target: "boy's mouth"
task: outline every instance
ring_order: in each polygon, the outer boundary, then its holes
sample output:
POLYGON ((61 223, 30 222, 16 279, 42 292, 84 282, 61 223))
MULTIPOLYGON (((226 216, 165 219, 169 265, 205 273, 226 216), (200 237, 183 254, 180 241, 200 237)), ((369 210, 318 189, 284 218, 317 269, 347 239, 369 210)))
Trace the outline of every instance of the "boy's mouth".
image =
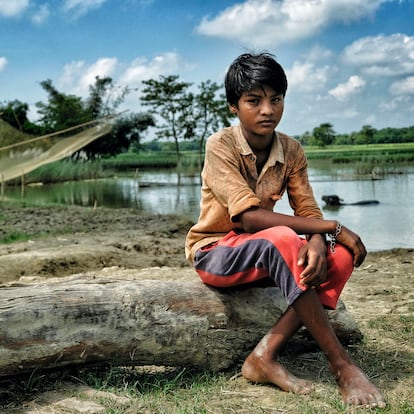
POLYGON ((268 126, 272 126, 274 125, 274 121, 272 120, 262 120, 264 121, 259 121, 258 123, 263 126, 270 127, 268 126))

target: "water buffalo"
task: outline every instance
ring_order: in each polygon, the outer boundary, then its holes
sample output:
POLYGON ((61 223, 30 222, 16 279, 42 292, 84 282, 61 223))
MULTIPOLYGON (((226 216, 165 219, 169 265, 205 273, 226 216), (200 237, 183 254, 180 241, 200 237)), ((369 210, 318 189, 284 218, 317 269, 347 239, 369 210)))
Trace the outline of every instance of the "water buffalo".
POLYGON ((322 199, 326 204, 327 206, 331 206, 352 205, 368 205, 379 204, 379 200, 364 200, 356 202, 350 203, 344 203, 342 199, 337 195, 324 195, 323 194, 322 199))

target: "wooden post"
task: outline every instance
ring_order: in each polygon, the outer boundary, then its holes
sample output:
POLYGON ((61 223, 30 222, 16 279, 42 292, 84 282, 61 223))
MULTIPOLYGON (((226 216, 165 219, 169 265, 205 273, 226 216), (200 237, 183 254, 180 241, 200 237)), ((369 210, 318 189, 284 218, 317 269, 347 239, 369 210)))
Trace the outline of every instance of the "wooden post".
POLYGON ((25 185, 24 176, 24 171, 21 176, 21 199, 25 198, 24 197, 25 191, 24 189, 25 185))
POLYGON ((0 189, 1 195, 1 199, 3 202, 4 198, 4 174, 1 174, 1 191, 0 189))

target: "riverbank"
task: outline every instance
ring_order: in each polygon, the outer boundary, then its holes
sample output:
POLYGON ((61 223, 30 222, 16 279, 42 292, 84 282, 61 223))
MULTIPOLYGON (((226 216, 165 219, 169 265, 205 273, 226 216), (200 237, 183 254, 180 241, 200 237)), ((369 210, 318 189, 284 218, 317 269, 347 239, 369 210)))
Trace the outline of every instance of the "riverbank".
MULTIPOLYGON (((111 209, 72 207, 18 207, 0 203, 0 239, 16 242, 0 244, 0 280, 2 284, 38 281, 51 277, 60 277, 104 268, 115 269, 159 268, 171 273, 171 278, 192 270, 184 258, 184 239, 191 222, 185 218, 169 215, 139 215, 132 209, 111 209)), ((114 371, 109 368, 93 375, 81 371, 41 375, 0 383, 0 398, 4 413, 129 413, 199 413, 203 412, 230 413, 286 413, 309 412, 327 413, 344 412, 334 383, 324 364, 323 356, 316 352, 301 357, 285 356, 283 361, 299 375, 317 381, 317 388, 311 396, 300 397, 280 392, 273 387, 251 385, 233 373, 211 378, 202 386, 192 383, 188 376, 185 383, 179 381, 176 372, 171 381, 161 383, 159 377, 151 379, 141 373, 125 374, 116 387, 109 379, 114 371), (149 381, 150 386, 145 388, 141 383, 149 381)), ((405 414, 414 412, 414 345, 413 341, 414 287, 414 249, 395 249, 369 254, 363 265, 355 271, 342 296, 343 300, 360 327, 365 339, 350 350, 376 384, 384 391, 391 407, 381 412, 405 414)))

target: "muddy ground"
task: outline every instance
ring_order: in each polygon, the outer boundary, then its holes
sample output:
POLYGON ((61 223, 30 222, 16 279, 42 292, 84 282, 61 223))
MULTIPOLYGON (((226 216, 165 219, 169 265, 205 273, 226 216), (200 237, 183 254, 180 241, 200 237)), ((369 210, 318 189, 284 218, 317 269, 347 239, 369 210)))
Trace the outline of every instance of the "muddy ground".
MULTIPOLYGON (((0 240, 17 240, 11 243, 0 244, 0 283, 7 283, 17 279, 28 280, 68 275, 108 267, 133 268, 164 267, 190 269, 184 257, 184 239, 191 222, 184 218, 173 216, 139 215, 133 210, 120 210, 54 207, 14 208, 0 204, 0 240)), ((386 411, 406 413, 414 412, 414 344, 412 327, 414 308, 414 249, 396 249, 383 252, 371 252, 362 266, 355 271, 342 296, 343 300, 360 327, 369 350, 379 350, 375 372, 371 373, 375 383, 383 389, 389 401, 399 409, 386 411), (410 320, 409 331, 401 336, 393 334, 401 320, 410 320), (401 401, 405 401, 403 405, 407 410, 401 412, 401 401)), ((102 394, 98 399, 96 392, 79 387, 79 394, 86 393, 78 400, 68 397, 69 405, 61 407, 56 402, 66 398, 56 397, 63 390, 33 397, 20 408, 10 408, 12 413, 55 413, 108 412, 102 404, 102 394)), ((256 405, 263 408, 262 413, 296 412, 289 398, 280 411, 275 411, 271 402, 275 395, 280 394, 270 387, 257 388, 239 378, 236 388, 241 391, 233 392, 234 384, 220 397, 230 400, 235 399, 234 410, 225 412, 248 412, 240 408, 240 395, 249 395, 256 405)), ((128 406, 132 403, 114 395, 115 400, 119 398, 119 404, 128 406)), ((318 407, 319 412, 337 412, 329 409, 318 407)), ((135 413, 132 409, 118 412, 135 413)), ((323 392, 328 394, 332 384, 323 392)), ((224 412, 213 408, 211 412, 224 412)))

